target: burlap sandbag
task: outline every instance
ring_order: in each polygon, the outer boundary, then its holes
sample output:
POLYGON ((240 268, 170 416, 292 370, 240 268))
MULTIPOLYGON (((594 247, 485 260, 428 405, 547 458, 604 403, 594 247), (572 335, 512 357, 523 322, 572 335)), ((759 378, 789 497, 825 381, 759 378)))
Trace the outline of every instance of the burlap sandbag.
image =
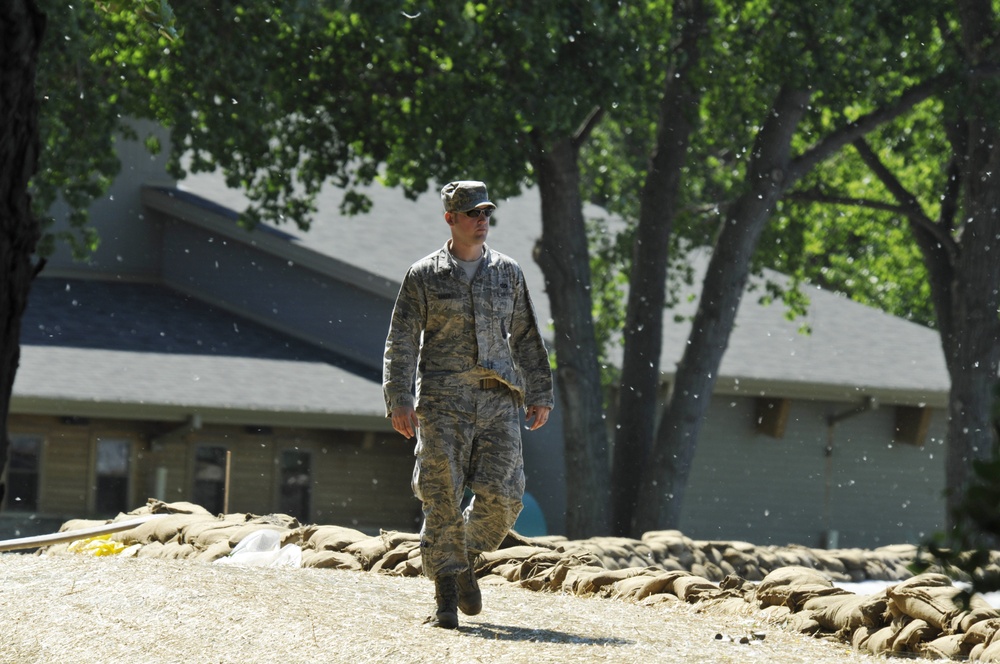
MULTIPOLYGON (((548 573, 562 558, 562 554, 554 551, 544 551, 530 556, 521 562, 518 576, 522 584, 526 582, 531 582, 538 577, 545 577, 548 573)), ((477 560, 476 571, 479 572, 484 568, 477 560)))
POLYGON ((209 516, 215 516, 200 505, 185 501, 166 502, 151 498, 147 502, 146 506, 132 511, 131 514, 197 514, 209 516))
POLYGON ((919 646, 918 651, 927 658, 948 659, 962 659, 968 657, 974 644, 966 644, 964 640, 964 635, 959 634, 944 635, 930 641, 926 642, 919 646))
POLYGON ((1000 626, 1000 619, 988 619, 976 622, 972 624, 963 632, 964 641, 971 646, 981 643, 991 643, 1000 626))
POLYGON ((522 580, 522 584, 527 588, 534 590, 541 590, 558 591, 563 588, 570 570, 581 567, 590 567, 587 564, 574 558, 563 558, 550 569, 542 574, 538 574, 528 579, 522 580))
POLYGON ((970 610, 960 615, 957 621, 953 621, 951 631, 959 633, 969 632, 973 626, 980 622, 989 621, 994 621, 1000 618, 1000 611, 994 608, 986 602, 985 598, 977 594, 970 597, 970 610))
POLYGON ((686 602, 692 603, 718 596, 722 592, 715 584, 704 578, 692 575, 690 576, 681 576, 675 579, 673 583, 673 592, 677 597, 686 602))
POLYGON ((822 588, 833 588, 832 583, 821 573, 809 568, 798 566, 790 566, 777 569, 769 573, 758 585, 755 595, 756 599, 761 606, 778 605, 787 605, 789 596, 793 593, 793 589, 804 586, 814 586, 822 588))
POLYGON ((382 536, 372 536, 349 545, 345 547, 344 552, 354 555, 359 561, 365 570, 369 570, 380 558, 388 552, 389 548, 387 541, 382 536))
POLYGON ((638 601, 654 594, 669 594, 677 596, 673 589, 674 583, 678 578, 691 575, 683 571, 670 571, 647 576, 637 576, 617 582, 614 588, 614 597, 638 601))
POLYGON ((822 627, 810 611, 801 611, 791 615, 787 625, 788 629, 804 634, 811 635, 815 634, 821 631, 822 627))
POLYGON ((892 651, 892 644, 898 632, 899 628, 894 625, 889 625, 878 630, 870 634, 864 643, 864 649, 873 654, 879 655, 892 651))
POLYGON ((559 590, 572 594, 577 595, 583 594, 579 589, 581 585, 587 582, 589 578, 595 575, 605 573, 609 571, 601 567, 596 567, 588 565, 566 568, 566 572, 563 576, 559 590))
POLYGON ((231 553, 232 549, 229 545, 228 540, 220 540, 213 543, 198 553, 194 559, 200 562, 210 563, 220 558, 227 556, 231 553))
POLYGON ((342 552, 347 546, 368 538, 369 536, 358 530, 341 526, 323 525, 315 528, 309 535, 307 541, 309 547, 319 550, 342 552))
POLYGON ((946 629, 954 618, 963 612, 960 603, 956 601, 962 590, 951 585, 949 579, 949 586, 901 584, 886 589, 892 611, 916 619, 920 619, 940 630, 946 629))
POLYGON ((392 571, 400 563, 407 560, 411 552, 415 549, 419 548, 419 542, 409 541, 404 541, 399 543, 396 547, 388 551, 371 567, 371 571, 375 572, 384 571, 392 571))
POLYGON ((228 540, 236 529, 245 523, 245 518, 238 517, 232 518, 227 517, 223 518, 208 518, 203 521, 195 522, 185 525, 180 534, 180 541, 190 543, 203 549, 218 541, 228 540))
POLYGON ((892 651, 895 653, 914 653, 919 651, 918 646, 924 642, 931 641, 940 635, 941 630, 919 619, 915 619, 906 624, 897 634, 892 644, 892 651))
POLYGON ((71 519, 62 524, 58 532, 63 533, 78 530, 87 529, 100 526, 104 526, 108 524, 107 520, 72 519, 71 519))
POLYGON ((165 543, 159 554, 159 558, 172 559, 183 559, 188 557, 192 557, 198 553, 193 545, 181 543, 175 540, 165 543))
POLYGON ((604 570, 581 577, 577 587, 578 594, 595 594, 601 592, 606 588, 612 589, 614 584, 624 579, 640 576, 648 577, 656 574, 645 568, 625 568, 616 570, 604 570))
POLYGON ((886 612, 888 600, 884 591, 873 595, 857 595, 841 590, 842 595, 836 593, 811 598, 804 603, 802 608, 813 612, 815 618, 825 630, 836 632, 843 630, 852 631, 861 626, 882 626, 883 622, 881 616, 886 612))
POLYGON ((508 563, 513 561, 522 562, 537 554, 545 554, 551 550, 541 547, 524 545, 519 546, 504 548, 491 552, 484 552, 480 555, 479 564, 479 569, 487 571, 500 564, 508 563))
POLYGON ((148 544, 155 541, 165 543, 179 539, 182 530, 188 525, 203 522, 207 519, 214 519, 208 514, 191 514, 178 513, 152 519, 131 529, 112 534, 112 539, 128 545, 137 543, 142 544, 148 544))
POLYGON ((156 558, 160 557, 164 544, 158 541, 154 541, 142 546, 137 553, 137 558, 156 558))
MULTIPOLYGON (((978 655, 978 661, 983 662, 1000 662, 1000 641, 985 646, 978 655)), ((981 647, 982 643, 980 646, 975 646, 970 653, 970 659, 972 659, 977 648, 981 647)))
POLYGON ((361 571, 362 567, 360 563, 353 555, 340 551, 333 551, 324 549, 320 550, 305 549, 302 553, 302 566, 306 567, 330 569, 340 569, 352 571, 361 571))
POLYGON ((867 642, 875 630, 866 626, 861 626, 854 630, 850 639, 852 646, 858 652, 867 651, 867 642))

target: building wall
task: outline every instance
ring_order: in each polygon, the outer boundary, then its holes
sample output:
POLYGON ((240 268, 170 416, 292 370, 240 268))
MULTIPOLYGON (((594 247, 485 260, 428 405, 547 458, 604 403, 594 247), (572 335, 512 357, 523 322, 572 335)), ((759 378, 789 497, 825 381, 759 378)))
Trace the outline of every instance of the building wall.
POLYGON ((279 466, 282 452, 288 450, 307 454, 310 460, 310 504, 307 514, 297 515, 302 522, 351 526, 373 534, 382 529, 418 532, 421 518, 419 502, 413 497, 410 482, 413 465, 412 444, 403 443, 394 433, 304 430, 257 430, 231 426, 208 426, 183 435, 168 435, 174 424, 104 420, 67 420, 60 418, 13 415, 8 425, 12 436, 36 436, 42 441, 39 474, 38 509, 27 513, 9 504, 0 521, 0 539, 53 532, 66 520, 78 518, 105 518, 143 506, 149 498, 171 501, 192 501, 198 447, 206 446, 222 447, 230 452, 229 512, 265 515, 280 511, 281 480, 279 466), (129 441, 128 493, 124 504, 109 514, 96 507, 96 450, 101 439, 129 441))
POLYGON ((889 405, 842 420, 830 430, 826 417, 850 409, 852 404, 792 400, 785 436, 779 439, 756 432, 756 399, 718 395, 713 400, 698 446, 683 509, 681 531, 695 539, 737 539, 760 545, 800 544, 809 546, 874 547, 903 542, 918 543, 944 528, 944 438, 947 413, 934 410, 926 442, 921 446, 894 442, 895 409, 889 405))

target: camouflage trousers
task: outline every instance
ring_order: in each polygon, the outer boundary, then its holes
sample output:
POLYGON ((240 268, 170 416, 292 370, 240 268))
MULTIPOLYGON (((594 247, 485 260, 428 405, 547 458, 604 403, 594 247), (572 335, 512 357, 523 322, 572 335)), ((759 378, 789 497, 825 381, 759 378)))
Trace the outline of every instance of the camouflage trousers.
POLYGON ((439 396, 422 395, 417 410, 420 425, 415 453, 416 459, 412 481, 413 494, 422 502, 424 521, 421 534, 422 563, 425 575, 432 580, 440 575, 457 574, 468 567, 468 554, 496 550, 520 514, 525 485, 518 406, 515 394, 505 387, 482 389, 469 387, 439 396), (462 505, 467 486, 474 494, 471 502, 463 509, 462 505))

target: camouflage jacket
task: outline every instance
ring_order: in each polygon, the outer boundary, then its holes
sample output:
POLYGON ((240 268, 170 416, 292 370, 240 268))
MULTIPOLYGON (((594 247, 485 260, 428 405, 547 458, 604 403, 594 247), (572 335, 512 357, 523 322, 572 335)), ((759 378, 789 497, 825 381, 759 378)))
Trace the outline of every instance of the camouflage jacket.
POLYGON ((446 394, 465 381, 471 384, 483 378, 497 378, 514 391, 522 405, 554 406, 552 377, 547 355, 522 271, 514 260, 486 247, 483 261, 471 282, 446 247, 414 263, 405 275, 395 305, 385 348, 383 368, 383 387, 387 416, 399 405, 416 405, 412 391, 416 374, 416 394, 446 394))

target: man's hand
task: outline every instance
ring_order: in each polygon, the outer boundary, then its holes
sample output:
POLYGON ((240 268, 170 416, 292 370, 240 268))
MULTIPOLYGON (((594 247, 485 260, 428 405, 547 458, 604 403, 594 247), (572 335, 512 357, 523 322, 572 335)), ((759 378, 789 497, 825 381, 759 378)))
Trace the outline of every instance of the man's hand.
POLYGON ((526 410, 526 421, 528 430, 533 431, 541 427, 547 422, 551 408, 544 406, 528 406, 526 410))
POLYGON ((419 424, 417 416, 412 406, 398 406, 391 411, 391 417, 393 428, 398 432, 408 439, 416 435, 419 424))

